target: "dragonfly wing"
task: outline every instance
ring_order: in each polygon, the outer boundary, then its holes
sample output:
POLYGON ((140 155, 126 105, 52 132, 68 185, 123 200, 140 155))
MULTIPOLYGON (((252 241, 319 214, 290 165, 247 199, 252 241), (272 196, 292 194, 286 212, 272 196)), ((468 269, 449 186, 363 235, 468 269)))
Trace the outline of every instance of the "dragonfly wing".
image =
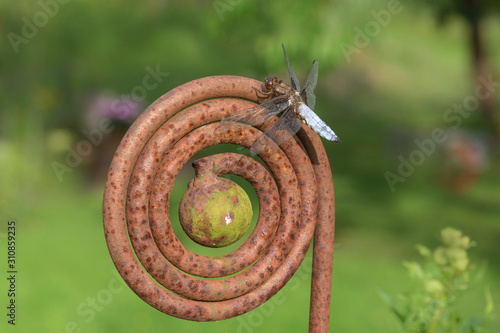
POLYGON ((306 90, 309 89, 313 92, 316 87, 318 79, 318 72, 319 68, 317 59, 316 61, 315 59, 312 64, 306 81, 305 88, 306 90))
POLYGON ((281 96, 279 96, 263 102, 261 104, 226 115, 221 121, 222 122, 230 121, 244 123, 253 126, 257 126, 262 124, 268 120, 273 116, 278 114, 284 110, 288 106, 287 99, 281 96))
POLYGON ((308 91, 304 89, 300 95, 304 101, 311 110, 314 110, 316 101, 316 97, 315 97, 314 93, 308 91))
POLYGON ((291 86, 295 91, 300 91, 300 84, 292 68, 284 46, 282 43, 282 46, 285 58, 286 61, 289 74, 291 86))
POLYGON ((260 136, 255 140, 250 149, 252 153, 257 154, 268 149, 273 148, 287 141, 291 138, 298 132, 301 127, 301 123, 293 110, 293 107, 289 107, 277 121, 268 129, 260 136), (273 140, 269 140, 270 137, 273 140))
POLYGON ((222 122, 232 121, 233 122, 238 122, 246 124, 253 126, 257 126, 265 122, 271 116, 270 111, 266 108, 260 105, 256 105, 256 106, 241 110, 231 114, 226 115, 221 121, 222 122))
POLYGON ((314 110, 315 106, 316 98, 314 94, 314 91, 316 87, 318 78, 318 61, 314 60, 311 66, 305 86, 301 93, 301 97, 305 100, 310 109, 314 110))
POLYGON ((285 110, 289 105, 289 99, 285 96, 278 96, 261 103, 260 106, 262 106, 269 110, 271 116, 272 115, 276 115, 285 110))

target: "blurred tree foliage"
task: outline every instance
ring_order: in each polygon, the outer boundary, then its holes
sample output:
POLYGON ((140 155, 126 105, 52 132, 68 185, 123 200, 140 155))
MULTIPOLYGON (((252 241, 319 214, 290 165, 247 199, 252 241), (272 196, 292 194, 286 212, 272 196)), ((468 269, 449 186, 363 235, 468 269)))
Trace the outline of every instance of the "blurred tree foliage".
MULTIPOLYGON (((177 83, 205 75, 236 74, 244 68, 251 68, 259 74, 284 69, 280 43, 285 43, 294 63, 304 60, 304 70, 315 57, 321 57, 323 68, 331 67, 343 57, 337 43, 347 16, 336 9, 336 2, 321 0, 306 5, 302 3, 290 3, 280 0, 274 2, 256 1, 218 0, 211 2, 192 0, 182 2, 115 0, 106 2, 73 0, 65 3, 54 0, 37 1, 21 0, 1 2, 0 7, 2 18, 0 28, 6 38, 0 39, 0 97, 2 101, 2 131, 16 128, 11 134, 21 131, 26 123, 33 119, 32 114, 37 113, 36 121, 42 121, 43 127, 67 127, 80 130, 82 99, 94 90, 111 87, 119 93, 126 94, 143 79, 145 66, 158 64, 163 70, 173 72, 170 83, 177 83)), ((152 102, 158 95, 151 94, 145 104, 152 102)))
MULTIPOLYGON (((484 44, 484 30, 482 22, 486 17, 496 13, 500 13, 500 2, 496 0, 425 0, 425 3, 431 7, 434 12, 438 22, 442 24, 446 23, 451 17, 456 16, 461 17, 466 23, 469 31, 468 42, 476 86, 483 86, 484 84, 478 77, 485 78, 492 74, 491 68, 488 64, 488 59, 486 47, 484 44)), ((491 127, 492 132, 496 142, 500 144, 500 123, 498 119, 497 107, 493 95, 484 99, 480 99, 480 108, 491 127)))
POLYGON ((500 2, 493 0, 425 0, 425 3, 429 5, 434 11, 440 23, 444 23, 451 17, 454 15, 459 15, 463 17, 468 21, 477 21, 486 16, 496 12, 500 12, 500 2))
POLYGON ((336 10, 336 5, 334 1, 323 0, 315 1, 313 5, 306 5, 300 2, 291 2, 280 0, 270 2, 262 0, 254 1, 233 1, 221 0, 212 2, 218 16, 208 16, 205 23, 211 37, 216 39, 223 38, 225 43, 244 46, 247 50, 253 50, 262 70, 269 70, 269 63, 274 68, 283 66, 283 55, 275 50, 281 42, 300 59, 312 61, 316 56, 327 60, 326 66, 331 66, 340 60, 342 56, 338 44, 340 35, 346 30, 342 28, 346 20, 342 16, 341 11, 336 10))
MULTIPOLYGON (((42 128, 63 127, 80 131, 85 98, 96 91, 111 89, 117 94, 130 94, 132 88, 142 82, 146 66, 156 66, 170 73, 167 82, 155 91, 150 91, 144 103, 146 106, 167 90, 181 83, 206 75, 229 74, 263 77, 271 73, 286 74, 280 45, 284 43, 290 56, 291 61, 300 78, 304 77, 313 59, 320 59, 320 72, 346 63, 340 42, 352 43, 356 34, 355 27, 364 27, 367 22, 374 20, 372 12, 387 8, 388 2, 384 0, 343 2, 322 0, 308 2, 220 0, 209 1, 191 0, 180 2, 149 0, 139 2, 131 0, 114 0, 105 2, 74 0, 69 1, 47 0, 40 1, 20 0, 0 2, 0 28, 6 38, 0 38, 0 101, 2 105, 0 112, 0 131, 8 136, 26 132, 26 128, 37 126, 42 128)), ((442 8, 449 8, 455 1, 447 0, 431 4, 443 3, 442 8)), ((489 0, 488 5, 497 9, 497 2, 489 0)))

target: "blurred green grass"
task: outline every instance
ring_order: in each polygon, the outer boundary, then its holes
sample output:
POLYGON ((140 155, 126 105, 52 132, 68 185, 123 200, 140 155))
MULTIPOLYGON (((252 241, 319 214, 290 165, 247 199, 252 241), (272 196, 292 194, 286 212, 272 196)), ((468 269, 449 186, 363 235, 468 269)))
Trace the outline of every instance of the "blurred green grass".
MULTIPOLYGON (((310 285, 311 253, 307 255, 296 275, 278 295, 279 299, 240 317, 215 323, 193 323, 167 316, 151 308, 120 282, 106 248, 101 223, 101 190, 96 188, 77 192, 71 187, 56 191, 47 191, 18 222, 19 238, 19 324, 25 331, 62 332, 67 322, 74 322, 84 332, 150 332, 167 328, 184 332, 203 330, 209 332, 284 332, 288 331, 302 332, 307 330, 310 285), (100 298, 110 303, 98 303, 98 310, 93 310, 91 300, 100 298), (110 283, 118 292, 109 293, 110 283), (111 294, 112 298, 104 297, 105 293, 111 294)), ((402 259, 417 258, 416 252, 404 232, 398 236, 387 232, 382 228, 345 228, 343 219, 339 217, 334 260, 331 331, 348 332, 398 332, 396 320, 380 300, 377 292, 380 288, 397 292, 407 289, 406 273, 401 264, 402 259)), ((483 291, 476 288, 473 294, 462 302, 465 310, 478 312, 484 305, 483 291)), ((496 300, 500 297, 500 274, 494 270, 496 263, 491 262, 485 283, 489 285, 496 300)), ((362 221, 366 218, 365 213, 354 215, 354 211, 369 211, 346 207, 351 211, 350 217, 362 221)), ((483 256, 472 250, 473 260, 480 264, 483 256)), ((487 241, 478 239, 479 250, 487 241)), ((337 189, 343 188, 343 183, 336 182, 337 189)), ((498 324, 498 320, 489 326, 492 330, 498 324)), ((437 228, 429 227, 435 237, 437 228)))
MULTIPOLYGON (((45 146, 45 132, 68 121, 78 134, 84 126, 78 116, 78 97, 89 89, 102 86, 127 94, 143 78, 145 65, 158 64, 170 74, 165 83, 147 94, 146 105, 176 85, 207 75, 228 74, 243 75, 260 79, 271 73, 286 78, 279 42, 291 43, 289 55, 300 79, 304 80, 311 56, 319 58, 320 72, 316 110, 344 141, 340 145, 325 143, 334 174, 337 225, 332 304, 331 330, 335 332, 399 332, 396 320, 377 296, 379 287, 396 293, 408 287, 402 259, 417 259, 414 243, 437 244, 439 229, 451 226, 462 230, 479 244, 471 252, 475 263, 489 262, 485 284, 489 285, 497 305, 500 301, 500 252, 498 248, 500 205, 498 193, 500 178, 500 159, 498 152, 491 154, 489 164, 473 188, 464 194, 456 194, 438 185, 436 173, 437 156, 431 156, 392 194, 383 176, 384 171, 396 171, 398 160, 388 150, 388 141, 394 130, 427 136, 436 127, 447 127, 442 118, 444 110, 471 93, 471 73, 462 24, 458 20, 437 31, 429 13, 410 11, 402 13, 348 65, 340 53, 309 54, 308 41, 286 33, 286 29, 276 26, 276 42, 263 27, 248 28, 245 37, 253 43, 226 43, 224 37, 233 38, 228 31, 214 32, 216 43, 196 29, 207 8, 192 10, 184 5, 168 4, 168 20, 152 19, 151 25, 144 25, 140 7, 125 11, 128 25, 120 25, 121 17, 109 17, 115 3, 94 12, 92 7, 79 3, 67 10, 82 17, 73 24, 71 16, 59 15, 27 47, 15 61, 28 65, 20 70, 21 74, 12 76, 13 68, 2 67, 2 74, 12 80, 3 80, 0 147, 0 219, 15 219, 19 225, 19 327, 23 331, 62 332, 71 321, 83 332, 145 332, 165 330, 184 332, 303 332, 307 330, 310 284, 310 252, 298 273, 280 293, 279 299, 238 318, 212 323, 192 323, 167 316, 151 308, 126 287, 121 288, 104 241, 101 211, 103 184, 89 185, 81 165, 59 183, 49 163, 63 160, 65 155, 50 155, 45 146), (67 87, 70 100, 58 100, 55 108, 43 109, 35 98, 40 87, 59 94, 57 83, 68 68, 73 80, 67 87), (111 283, 118 291, 90 321, 89 298, 105 295, 111 283), (47 49, 58 46, 50 63, 37 63, 37 52, 30 52, 28 47, 45 52, 44 60, 52 55, 47 49), (71 41, 72 31, 55 31, 57 27, 71 24, 73 31, 79 31, 84 41, 71 41), (45 76, 53 67, 60 68, 53 77, 45 76), (118 30, 99 30, 108 23, 118 30), (25 82, 30 82, 25 89, 15 90, 25 82)), ((364 24, 370 7, 361 2, 344 10, 338 5, 335 24, 345 28, 329 38, 334 41, 352 38, 351 27, 364 24)), ((494 72, 500 71, 500 24, 496 19, 486 21, 486 39, 494 72)), ((462 303, 472 313, 481 312, 484 304, 483 291, 477 290, 462 303)), ((242 29, 228 13, 226 22, 213 21, 214 29, 242 29)), ((173 203, 180 200, 187 180, 182 179, 176 187, 173 203)), ((236 22, 249 5, 244 4, 234 10, 236 22)), ((467 125, 481 124, 480 116, 474 113, 467 125)), ((499 318, 488 326, 492 333, 500 324, 499 318)), ((2 52, 3 60, 13 60, 2 52)), ((3 221, 0 233, 6 232, 3 221)))

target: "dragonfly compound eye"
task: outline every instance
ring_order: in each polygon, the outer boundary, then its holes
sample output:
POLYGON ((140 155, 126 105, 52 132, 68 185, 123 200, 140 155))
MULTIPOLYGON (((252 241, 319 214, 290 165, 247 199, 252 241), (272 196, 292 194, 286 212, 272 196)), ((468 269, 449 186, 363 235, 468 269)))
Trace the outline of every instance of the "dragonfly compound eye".
POLYGON ((274 85, 278 83, 278 81, 276 77, 267 77, 265 80, 265 85, 266 89, 271 90, 273 89, 274 85))

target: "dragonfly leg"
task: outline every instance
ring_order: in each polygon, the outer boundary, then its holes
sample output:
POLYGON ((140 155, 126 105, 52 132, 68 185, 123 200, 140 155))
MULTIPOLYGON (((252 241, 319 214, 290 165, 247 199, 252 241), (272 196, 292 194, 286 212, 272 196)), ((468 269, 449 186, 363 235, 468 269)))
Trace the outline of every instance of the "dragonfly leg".
POLYGON ((257 97, 261 102, 268 99, 272 97, 273 91, 268 91, 260 90, 254 87, 255 92, 256 90, 257 97))

